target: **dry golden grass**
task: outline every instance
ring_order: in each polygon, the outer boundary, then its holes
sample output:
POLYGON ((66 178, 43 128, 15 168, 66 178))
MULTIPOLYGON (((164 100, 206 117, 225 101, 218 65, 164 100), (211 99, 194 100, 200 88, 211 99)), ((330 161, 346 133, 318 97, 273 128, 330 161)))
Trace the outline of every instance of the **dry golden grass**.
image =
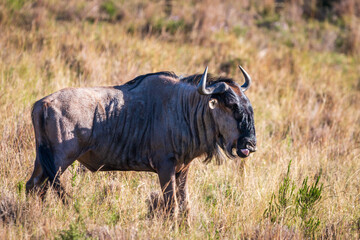
MULTIPOLYGON (((276 21, 263 19, 258 12, 275 11, 274 1, 265 1, 256 7, 246 1, 233 7, 228 1, 201 2, 192 5, 190 1, 174 2, 174 16, 180 16, 191 28, 175 28, 174 33, 163 18, 155 19, 161 2, 116 3, 114 15, 101 9, 102 1, 86 4, 81 1, 71 1, 64 5, 49 1, 25 3, 19 8, 12 4, 23 1, 5 1, 0 4, 0 235, 4 239, 54 238, 145 239, 181 238, 192 239, 244 239, 304 238, 299 221, 290 226, 284 223, 272 224, 263 215, 273 192, 277 192, 291 159, 291 178, 299 187, 305 177, 309 176, 311 183, 322 170, 321 182, 324 186, 322 197, 316 208, 316 216, 322 221, 314 237, 334 239, 360 239, 360 98, 359 29, 353 21, 360 21, 352 11, 351 19, 344 17, 345 29, 326 21, 307 20, 285 17, 297 7, 287 7, 276 21), (34 138, 30 117, 31 106, 37 99, 65 87, 112 85, 121 84, 140 74, 170 69, 179 75, 201 72, 207 64, 211 72, 231 76, 241 82, 241 74, 235 66, 242 64, 253 78, 253 85, 247 93, 254 107, 258 144, 258 151, 245 161, 245 166, 239 161, 228 161, 219 166, 212 163, 205 165, 196 159, 191 167, 189 179, 191 210, 189 227, 162 218, 148 219, 146 201, 151 193, 160 189, 156 174, 125 172, 94 173, 78 171, 78 165, 71 166, 62 178, 64 185, 73 198, 69 205, 65 205, 51 192, 43 203, 37 196, 25 196, 24 184, 31 174, 35 155, 34 138), (337 38, 347 40, 340 47, 336 47, 337 38), (99 9, 88 17, 89 9, 99 9)), ((342 5, 337 9, 349 9, 342 5)))

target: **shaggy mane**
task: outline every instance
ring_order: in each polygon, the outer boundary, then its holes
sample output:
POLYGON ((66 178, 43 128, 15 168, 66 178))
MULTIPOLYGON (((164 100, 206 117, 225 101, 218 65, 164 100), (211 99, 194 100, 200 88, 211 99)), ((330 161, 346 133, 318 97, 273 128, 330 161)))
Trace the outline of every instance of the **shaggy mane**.
POLYGON ((124 84, 127 85, 132 86, 130 90, 137 87, 144 79, 150 76, 159 75, 163 75, 177 79, 180 78, 173 72, 167 71, 164 71, 160 72, 150 73, 138 76, 124 84))
MULTIPOLYGON (((184 77, 180 77, 175 74, 174 72, 168 71, 162 71, 160 72, 150 73, 138 76, 124 84, 127 85, 132 86, 131 89, 135 88, 146 78, 150 76, 158 75, 162 75, 176 79, 180 79, 180 81, 186 83, 197 86, 201 80, 202 74, 196 74, 184 77)), ((207 77, 207 86, 209 86, 216 83, 223 82, 227 83, 231 86, 238 86, 236 82, 231 78, 215 76, 209 73, 207 77)))

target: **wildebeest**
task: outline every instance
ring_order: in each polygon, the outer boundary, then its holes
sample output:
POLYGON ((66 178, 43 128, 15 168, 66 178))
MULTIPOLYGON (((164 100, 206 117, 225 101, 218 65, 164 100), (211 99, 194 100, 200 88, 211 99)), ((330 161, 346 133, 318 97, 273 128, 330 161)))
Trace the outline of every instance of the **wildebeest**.
POLYGON ((239 157, 244 158, 256 150, 256 141, 253 112, 250 102, 244 93, 250 87, 251 78, 239 65, 246 82, 241 86, 229 78, 207 76, 207 67, 204 73, 181 78, 170 72, 159 72, 139 76, 123 85, 108 87, 70 88, 64 89, 45 97, 34 104, 32 114, 36 143, 36 156, 33 173, 26 185, 28 191, 41 188, 44 193, 44 182, 50 182, 61 196, 63 192, 59 181, 59 177, 76 159, 91 171, 145 171, 157 173, 163 193, 165 208, 172 212, 178 204, 182 210, 187 210, 187 177, 189 166, 193 159, 205 155, 205 162, 222 155, 222 151, 230 158, 235 158, 234 149, 239 157))

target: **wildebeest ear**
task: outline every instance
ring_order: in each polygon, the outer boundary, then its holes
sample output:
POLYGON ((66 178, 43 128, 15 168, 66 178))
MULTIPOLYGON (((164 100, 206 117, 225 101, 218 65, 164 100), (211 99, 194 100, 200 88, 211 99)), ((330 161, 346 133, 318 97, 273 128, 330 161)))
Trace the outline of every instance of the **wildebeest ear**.
POLYGON ((209 101, 209 105, 210 109, 215 109, 217 107, 218 103, 217 99, 212 99, 209 101))

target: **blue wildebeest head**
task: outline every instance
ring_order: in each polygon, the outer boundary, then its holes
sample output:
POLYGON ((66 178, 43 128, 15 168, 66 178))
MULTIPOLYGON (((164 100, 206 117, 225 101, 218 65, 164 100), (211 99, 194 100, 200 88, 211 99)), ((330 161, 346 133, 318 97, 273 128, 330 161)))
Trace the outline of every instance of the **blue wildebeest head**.
POLYGON ((219 137, 219 145, 225 152, 228 157, 235 157, 232 150, 235 149, 238 156, 242 158, 248 157, 250 153, 256 151, 256 138, 254 122, 254 115, 252 106, 249 100, 244 93, 251 86, 251 79, 248 73, 240 66, 239 67, 245 77, 245 83, 241 86, 240 86, 230 79, 219 78, 217 79, 211 79, 211 82, 207 84, 207 72, 208 68, 206 68, 198 85, 198 92, 203 95, 207 95, 211 96, 209 104, 215 119, 218 119, 219 137))

